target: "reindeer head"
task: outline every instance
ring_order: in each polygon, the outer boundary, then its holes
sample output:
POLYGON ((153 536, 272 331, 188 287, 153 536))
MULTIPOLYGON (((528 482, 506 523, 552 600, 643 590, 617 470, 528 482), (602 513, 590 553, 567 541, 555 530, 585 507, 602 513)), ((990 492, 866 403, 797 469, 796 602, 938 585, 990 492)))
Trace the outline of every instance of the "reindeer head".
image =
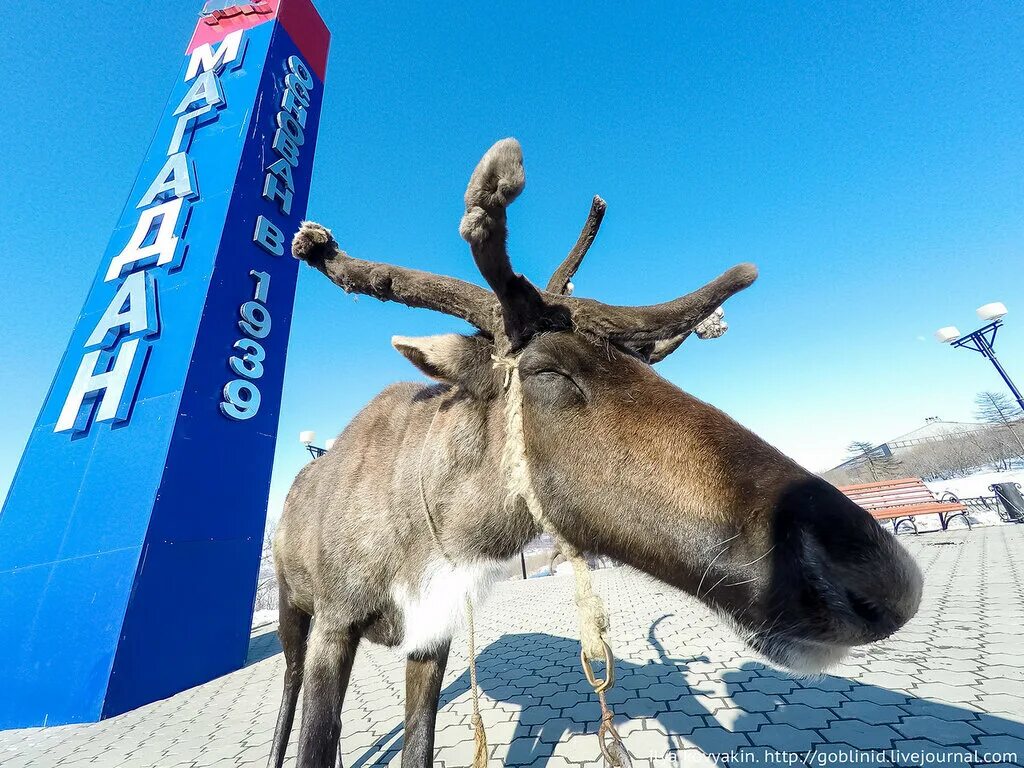
POLYGON ((480 330, 475 336, 448 335, 421 339, 395 338, 394 345, 426 374, 461 388, 470 398, 502 402, 502 372, 494 370, 493 356, 514 358, 520 380, 526 451, 536 492, 553 523, 580 549, 608 554, 692 594, 730 619, 751 645, 775 662, 803 671, 818 671, 842 657, 851 646, 881 639, 901 627, 917 611, 923 582, 918 568, 907 552, 860 507, 719 411, 660 377, 650 365, 670 353, 729 297, 750 285, 757 275, 753 265, 739 265, 694 292, 663 304, 641 307, 612 306, 566 294, 569 281, 599 226, 604 204, 598 199, 577 245, 542 292, 512 269, 506 249, 506 208, 525 186, 520 146, 508 138, 494 145, 478 164, 469 183, 461 230, 491 291, 452 278, 354 259, 340 251, 327 229, 307 222, 296 237, 292 250, 346 290, 460 316, 480 330))

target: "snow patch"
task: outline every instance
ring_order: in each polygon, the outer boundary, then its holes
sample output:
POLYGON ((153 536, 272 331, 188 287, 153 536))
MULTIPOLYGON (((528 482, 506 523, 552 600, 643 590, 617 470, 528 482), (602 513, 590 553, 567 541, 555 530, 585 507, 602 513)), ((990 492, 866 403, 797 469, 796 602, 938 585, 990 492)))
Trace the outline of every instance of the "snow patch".
POLYGON ((255 611, 252 618, 252 627, 258 627, 278 622, 279 614, 277 609, 264 609, 255 611))
MULTIPOLYGON (((926 486, 933 492, 937 499, 941 499, 943 493, 948 491, 961 498, 990 497, 995 494, 988 488, 995 483, 1014 482, 1024 485, 1024 469, 1015 469, 1008 471, 991 471, 981 472, 961 478, 925 482, 926 486)), ((1000 525, 1005 524, 999 515, 998 509, 994 508, 986 511, 968 512, 972 525, 983 526, 1000 525)), ((931 531, 942 529, 937 515, 922 515, 915 518, 919 531, 931 531)), ((951 523, 950 528, 964 527, 961 517, 951 523)))
POLYGON ((927 486, 939 497, 943 491, 949 491, 962 498, 967 498, 994 495, 988 488, 995 483, 1014 482, 1024 485, 1024 469, 1017 470, 980 472, 963 478, 954 478, 949 480, 933 481, 926 482, 927 486))

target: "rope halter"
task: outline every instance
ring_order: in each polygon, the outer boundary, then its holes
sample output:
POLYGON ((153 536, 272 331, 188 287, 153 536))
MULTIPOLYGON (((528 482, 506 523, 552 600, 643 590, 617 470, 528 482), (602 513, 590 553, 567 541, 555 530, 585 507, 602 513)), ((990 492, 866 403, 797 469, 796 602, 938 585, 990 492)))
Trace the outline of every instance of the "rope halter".
POLYGON ((511 496, 522 498, 538 526, 552 537, 556 545, 573 567, 581 646, 580 659, 584 674, 598 697, 602 712, 601 723, 598 733, 600 746, 607 765, 619 768, 631 768, 631 761, 623 743, 613 724, 613 715, 604 695, 614 684, 614 658, 607 637, 609 622, 603 601, 594 591, 589 565, 580 550, 565 538, 545 513, 532 479, 527 451, 523 415, 523 392, 517 357, 494 356, 495 368, 504 369, 505 409, 506 430, 502 466, 511 496), (592 665, 596 661, 604 662, 605 678, 597 678, 592 665))
MULTIPOLYGON (((556 545, 573 567, 581 644, 580 660, 585 677, 597 695, 602 712, 598 735, 600 747, 607 766, 614 768, 632 768, 631 759, 613 723, 614 714, 607 703, 605 693, 614 685, 614 657, 607 639, 609 624, 604 603, 594 591, 589 566, 582 553, 562 535, 545 513, 532 481, 526 446, 523 416, 523 396, 517 356, 493 356, 494 368, 504 371, 505 411, 506 436, 501 462, 507 485, 513 499, 521 497, 538 526, 551 536, 556 545), (593 668, 593 662, 603 662, 605 678, 598 678, 593 668)), ((473 710, 472 721, 475 742, 473 768, 486 768, 488 751, 485 731, 479 709, 479 693, 475 660, 475 634, 472 598, 467 594, 465 603, 470 679, 473 710)), ((422 468, 425 454, 436 418, 440 411, 440 404, 429 425, 421 452, 418 476, 420 496, 428 527, 435 544, 447 562, 456 564, 443 545, 426 497, 422 468)))

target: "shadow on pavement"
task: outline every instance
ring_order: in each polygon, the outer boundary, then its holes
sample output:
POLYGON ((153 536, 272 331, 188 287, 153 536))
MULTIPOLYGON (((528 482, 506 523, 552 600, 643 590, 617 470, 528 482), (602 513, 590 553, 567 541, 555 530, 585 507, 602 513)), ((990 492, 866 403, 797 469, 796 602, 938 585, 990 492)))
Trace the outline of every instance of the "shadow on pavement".
POLYGON ((269 625, 264 629, 257 629, 251 637, 246 660, 244 666, 247 667, 271 657, 282 652, 282 650, 275 625, 269 625))
MULTIPOLYGON (((655 719, 667 736, 651 753, 633 756, 642 759, 670 758, 684 748, 718 755, 744 749, 743 764, 781 764, 779 753, 789 753, 800 766, 814 748, 809 764, 822 766, 857 761, 855 765, 942 763, 973 764, 983 752, 1024 745, 1024 724, 840 677, 796 678, 763 664, 748 662, 720 676, 726 687, 723 697, 720 682, 688 684, 686 675, 713 669, 706 657, 670 658, 656 637, 656 630, 663 617, 652 624, 647 638, 660 660, 640 664, 617 660, 616 686, 607 695, 618 724, 637 718, 655 719), (916 755, 878 754, 894 745, 916 755)), ((508 634, 483 649, 477 658, 481 690, 492 699, 522 707, 505 765, 545 765, 559 742, 573 734, 595 733, 600 713, 596 699, 579 670, 578 641, 542 633, 508 634)), ((387 763, 402 747, 402 722, 397 722, 391 731, 379 739, 352 763, 353 768, 387 763)), ((441 708, 469 691, 468 671, 441 692, 441 708)), ((1016 761, 1024 760, 1024 752, 1017 752, 1016 761)))

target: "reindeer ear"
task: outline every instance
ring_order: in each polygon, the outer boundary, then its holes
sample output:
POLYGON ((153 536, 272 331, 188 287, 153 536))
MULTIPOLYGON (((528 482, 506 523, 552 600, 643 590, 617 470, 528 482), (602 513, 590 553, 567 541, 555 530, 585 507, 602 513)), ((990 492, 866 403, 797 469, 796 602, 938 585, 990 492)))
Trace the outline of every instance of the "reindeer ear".
POLYGON ((423 337, 392 336, 392 345, 415 366, 428 376, 445 383, 462 386, 476 396, 489 397, 497 393, 492 358, 493 342, 481 336, 468 336, 457 334, 443 334, 423 337))

